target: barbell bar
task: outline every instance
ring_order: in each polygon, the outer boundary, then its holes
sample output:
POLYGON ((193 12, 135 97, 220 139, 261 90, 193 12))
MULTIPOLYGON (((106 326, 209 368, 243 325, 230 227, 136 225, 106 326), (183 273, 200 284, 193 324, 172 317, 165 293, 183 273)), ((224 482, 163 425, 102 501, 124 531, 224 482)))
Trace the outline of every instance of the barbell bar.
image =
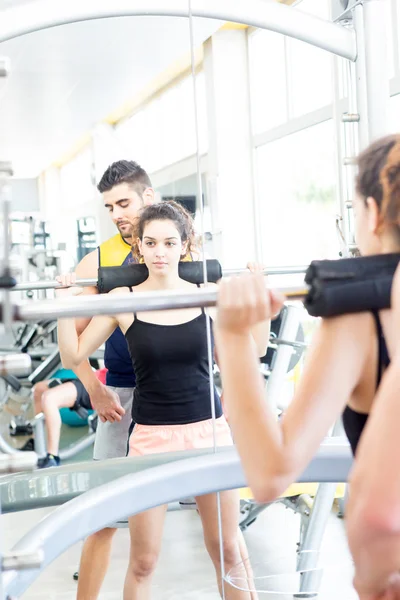
MULTIPOLYGON (((89 317, 97 315, 114 315, 124 313, 200 307, 211 307, 216 305, 218 292, 216 288, 205 287, 190 291, 174 290, 147 292, 137 292, 133 294, 124 294, 77 296, 37 302, 17 304, 12 305, 12 316, 14 320, 36 322, 43 318, 50 319, 82 317, 89 317)), ((278 291, 291 300, 303 300, 308 292, 308 286, 281 287, 278 291)), ((1 306, 0 318, 2 318, 2 312, 3 306, 1 306)))
MULTIPOLYGON (((44 280, 42 281, 17 283, 10 291, 27 291, 51 289, 56 289, 60 287, 60 284, 55 280, 44 280)), ((288 267, 269 267, 263 270, 264 275, 285 275, 304 274, 308 266, 290 266, 288 267)), ((98 279, 92 278, 86 279, 77 279, 74 285, 76 287, 96 287, 98 283, 98 279)), ((239 275, 243 273, 249 272, 248 269, 242 268, 244 269, 229 269, 223 270, 223 276, 228 276, 239 275)))
MULTIPOLYGON (((40 280, 42 281, 30 282, 24 282, 18 283, 9 291, 31 291, 35 290, 56 289, 61 287, 58 281, 54 280, 40 280)), ((73 287, 88 287, 97 286, 98 280, 93 278, 89 279, 77 279, 73 287)))

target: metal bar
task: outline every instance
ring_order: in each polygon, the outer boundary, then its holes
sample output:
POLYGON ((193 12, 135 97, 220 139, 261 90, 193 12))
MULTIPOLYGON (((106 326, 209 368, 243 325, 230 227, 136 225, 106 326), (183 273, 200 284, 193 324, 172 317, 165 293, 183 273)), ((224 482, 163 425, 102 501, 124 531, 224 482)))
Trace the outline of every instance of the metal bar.
MULTIPOLYGON (((192 13, 194 17, 205 17, 244 24, 277 32, 304 41, 350 60, 356 60, 356 46, 355 37, 352 32, 340 26, 287 6, 262 0, 225 0, 192 0, 192 13)), ((188 17, 188 7, 187 0, 171 0, 167 3, 163 0, 115 0, 111 3, 106 0, 57 0, 39 0, 32 5, 28 3, 20 6, 13 6, 3 11, 0 26, 0 42, 33 32, 52 27, 76 22, 103 18, 129 16, 153 16, 188 17)))
POLYGON ((357 41, 357 58, 355 63, 356 79, 356 86, 357 112, 360 116, 358 128, 358 134, 359 150, 362 151, 368 146, 370 139, 370 132, 368 120, 368 96, 367 92, 366 71, 365 34, 364 27, 364 6, 360 4, 354 8, 353 18, 357 41))
POLYGON ((42 550, 31 552, 7 553, 2 555, 1 560, 1 571, 12 571, 30 569, 36 569, 40 568, 43 562, 44 558, 44 554, 42 550))
MULTIPOLYGON (((299 266, 267 267, 262 271, 266 276, 271 275, 283 275, 304 274, 308 268, 308 264, 307 266, 299 266)), ((249 272, 249 270, 245 268, 240 269, 227 269, 223 270, 223 276, 239 275, 240 274, 249 272)))
POLYGON ((308 343, 278 338, 274 338, 269 344, 269 346, 275 348, 279 347, 279 345, 286 345, 292 347, 292 348, 303 349, 308 347, 308 343))
MULTIPOLYGON (((273 409, 278 408, 282 408, 282 388, 286 380, 286 375, 289 369, 289 365, 293 354, 292 346, 280 344, 277 350, 271 365, 271 374, 268 380, 267 387, 267 401, 273 409)), ((279 333, 279 338, 287 340, 295 340, 297 335, 303 313, 301 308, 297 306, 289 306, 283 317, 283 321, 279 333)))
MULTIPOLYGON (((47 319, 68 318, 101 315, 114 315, 124 313, 200 307, 208 307, 215 306, 217 302, 217 289, 206 287, 187 292, 180 290, 148 292, 139 292, 132 294, 95 295, 91 296, 61 298, 47 301, 14 305, 14 319, 22 321, 39 321, 44 315, 47 319)), ((278 290, 290 300, 302 300, 308 294, 308 288, 305 284, 302 286, 282 287, 278 290)), ((0 305, 0 319, 2 314, 0 305)))
POLYGON ((10 62, 8 57, 0 57, 0 78, 4 78, 8 76, 10 72, 10 62))
POLYGON ((59 449, 59 456, 61 461, 68 460, 80 452, 84 450, 94 444, 95 437, 96 433, 90 433, 82 438, 82 439, 72 444, 65 448, 59 449))
POLYGON ((331 511, 335 496, 337 485, 336 483, 324 483, 319 485, 314 501, 310 518, 304 540, 302 544, 297 566, 297 570, 302 573, 299 597, 310 597, 305 594, 317 594, 319 589, 321 576, 321 570, 317 568, 320 556, 320 551, 323 538, 331 511))
POLYGON ((0 376, 7 375, 13 375, 17 376, 24 377, 29 375, 31 371, 31 357, 27 354, 8 354, 6 355, 0 355, 0 376))
POLYGON ((10 199, 8 183, 8 178, 10 177, 11 167, 8 162, 0 164, 0 197, 2 201, 3 229, 3 253, 0 277, 2 278, 3 292, 3 297, 2 301, 3 309, 2 320, 4 324, 6 332, 11 332, 12 326, 12 308, 11 301, 8 289, 12 283, 10 267, 10 259, 9 257, 11 244, 10 243, 10 199))
POLYGON ((388 66, 389 62, 387 38, 386 19, 387 0, 367 0, 362 5, 364 13, 364 41, 366 65, 366 85, 370 142, 390 133, 389 110, 389 73, 388 66))
POLYGON ((360 120, 360 116, 359 114, 349 113, 344 113, 342 116, 342 122, 345 123, 358 123, 360 120))
MULTIPOLYGON (((159 505, 176 501, 183 497, 199 496, 210 493, 244 487, 246 483, 239 458, 234 447, 214 454, 211 450, 204 456, 185 459, 131 474, 96 488, 71 501, 54 511, 36 526, 14 547, 13 551, 19 552, 44 550, 44 560, 41 569, 19 572, 13 571, 4 574, 4 586, 7 595, 20 597, 39 575, 40 571, 71 546, 80 540, 110 524, 159 505)), ((353 461, 348 443, 342 438, 340 442, 327 439, 320 447, 316 455, 299 478, 299 482, 327 481, 331 482, 346 481, 353 461)), ((142 459, 127 459, 121 463, 139 463, 142 459)), ((53 469, 47 469, 48 473, 37 473, 42 478, 48 477, 53 469)), ((79 478, 75 472, 75 482, 79 478)), ((53 470, 59 472, 62 467, 53 470)))
POLYGON ((32 422, 34 434, 35 447, 35 451, 39 458, 45 457, 47 453, 47 438, 45 428, 45 417, 43 413, 38 413, 40 414, 35 415, 33 422, 32 422))
POLYGON ((22 452, 24 453, 12 454, 0 454, 0 474, 9 473, 16 473, 22 471, 30 471, 34 470, 37 466, 37 454, 34 452, 22 452))
MULTIPOLYGON (((45 281, 25 282, 17 283, 10 291, 25 291, 49 289, 56 289, 62 286, 55 280, 43 280, 45 281)), ((302 274, 306 272, 308 266, 286 266, 281 267, 266 267, 263 272, 266 275, 283 275, 302 274)), ((88 287, 97 286, 98 280, 93 278, 89 278, 87 279, 77 279, 73 287, 88 287)), ((223 270, 223 276, 231 276, 250 272, 245 267, 240 269, 229 269, 223 270)))
MULTIPOLYGON (((54 280, 42 280, 44 281, 27 282, 23 282, 19 283, 10 290, 12 291, 27 291, 36 290, 55 289, 61 287, 58 281, 54 280)), ((88 287, 97 286, 98 280, 93 278, 91 279, 78 279, 74 287, 78 286, 81 287, 88 287)))

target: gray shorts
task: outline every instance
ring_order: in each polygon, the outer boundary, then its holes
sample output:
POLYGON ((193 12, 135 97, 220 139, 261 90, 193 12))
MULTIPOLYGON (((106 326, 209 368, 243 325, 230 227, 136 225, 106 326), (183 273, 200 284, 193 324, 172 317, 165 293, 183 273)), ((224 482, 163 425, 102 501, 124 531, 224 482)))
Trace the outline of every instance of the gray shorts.
POLYGON ((120 388, 108 386, 119 395, 121 404, 126 411, 124 416, 121 421, 112 423, 98 421, 94 446, 93 458, 96 460, 101 460, 126 456, 129 428, 131 421, 131 410, 133 398, 134 388, 120 388))

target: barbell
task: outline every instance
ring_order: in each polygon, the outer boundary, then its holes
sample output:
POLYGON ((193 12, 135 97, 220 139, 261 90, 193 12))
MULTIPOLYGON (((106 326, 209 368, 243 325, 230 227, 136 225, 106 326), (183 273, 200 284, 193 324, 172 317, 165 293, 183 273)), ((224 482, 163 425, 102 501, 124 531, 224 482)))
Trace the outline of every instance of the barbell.
MULTIPOLYGON (((47 319, 82 317, 88 317, 98 315, 111 315, 134 312, 151 311, 200 307, 211 307, 217 304, 217 289, 206 287, 189 291, 175 290, 144 292, 137 292, 133 294, 124 294, 79 296, 12 305, 12 319, 22 321, 37 321, 45 315, 47 319)), ((281 288, 281 292, 292 299, 302 299, 307 292, 305 288, 281 288)), ((2 310, 0 315, 2 319, 2 310)))
MULTIPOLYGON (((390 307, 393 276, 400 260, 400 253, 365 257, 351 258, 329 261, 313 261, 307 269, 304 286, 284 287, 278 290, 290 300, 303 300, 305 307, 311 316, 331 317, 342 314, 386 309, 390 307)), ((108 314, 113 315, 121 313, 214 306, 217 302, 217 289, 206 287, 192 290, 172 290, 149 292, 137 292, 133 294, 119 294, 61 298, 54 300, 16 305, 11 305, 12 318, 24 321, 37 321, 45 316, 49 319, 92 316, 100 314, 108 314)), ((3 318, 3 309, 0 316, 3 318)))
MULTIPOLYGON (((99 267, 97 278, 77 279, 75 285, 79 287, 97 287, 100 293, 106 293, 117 287, 132 286, 138 285, 146 280, 148 276, 148 270, 145 264, 133 264, 116 267, 99 267)), ((192 283, 204 283, 203 261, 179 262, 179 276, 192 283)), ((216 260, 206 260, 207 281, 214 283, 224 276, 238 275, 249 271, 246 269, 232 269, 222 270, 220 263, 216 260)), ((10 287, 10 291, 27 291, 53 289, 60 287, 59 281, 53 280, 45 280, 34 282, 22 282, 10 287)), ((300 274, 305 273, 307 267, 301 266, 293 267, 268 267, 262 272, 266 275, 283 275, 300 274)))

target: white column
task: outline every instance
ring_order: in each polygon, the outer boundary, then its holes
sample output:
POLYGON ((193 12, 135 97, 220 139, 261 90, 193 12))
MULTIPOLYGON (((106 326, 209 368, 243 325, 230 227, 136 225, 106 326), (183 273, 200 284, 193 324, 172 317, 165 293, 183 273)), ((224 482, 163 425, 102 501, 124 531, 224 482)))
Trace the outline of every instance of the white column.
POLYGON ((364 4, 365 45, 366 61, 368 116, 370 132, 370 142, 390 132, 389 115, 389 100, 390 96, 389 81, 387 31, 386 23, 388 18, 388 0, 367 0, 364 4))
MULTIPOLYGON (((113 127, 106 124, 101 124, 96 127, 92 134, 93 176, 96 187, 104 172, 111 163, 120 160, 128 158, 123 156, 113 127)), ((96 192, 96 219, 98 227, 98 242, 100 243, 117 233, 115 226, 111 220, 109 215, 105 208, 100 193, 96 192)))
POLYGON ((214 235, 214 251, 225 268, 243 267, 247 261, 256 258, 256 249, 254 219, 254 193, 252 171, 252 145, 248 83, 247 35, 245 30, 220 30, 205 43, 204 54, 204 67, 206 80, 209 150, 208 156, 209 164, 207 183, 212 219, 212 228, 214 232, 222 231, 214 235))
POLYGON ((357 85, 357 100, 360 117, 359 132, 359 142, 361 150, 370 143, 380 137, 386 135, 390 132, 389 114, 389 99, 390 95, 389 84, 387 32, 386 23, 388 16, 388 0, 366 0, 363 4, 356 7, 354 11, 354 21, 357 37, 357 59, 356 63, 357 85))

